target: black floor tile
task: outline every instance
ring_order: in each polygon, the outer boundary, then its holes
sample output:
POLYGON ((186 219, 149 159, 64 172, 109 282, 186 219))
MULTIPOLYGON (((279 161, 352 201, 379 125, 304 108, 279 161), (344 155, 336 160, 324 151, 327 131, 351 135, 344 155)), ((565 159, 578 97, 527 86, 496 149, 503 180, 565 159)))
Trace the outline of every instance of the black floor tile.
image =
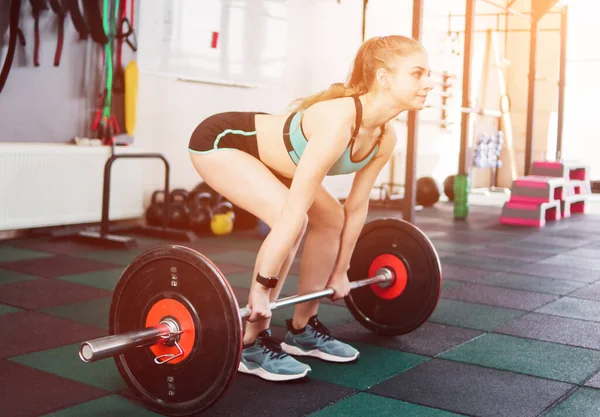
POLYGON ((600 283, 595 283, 572 292, 569 295, 573 297, 576 297, 588 299, 600 301, 600 283))
POLYGON ((68 344, 80 342, 86 339, 106 336, 107 332, 102 329, 90 326, 66 319, 59 318, 35 312, 21 311, 13 313, 5 314, 0 316, 0 334, 4 335, 0 344, 0 358, 5 358, 57 347, 68 344))
POLYGON ((527 264, 528 262, 523 260, 503 258, 505 259, 480 256, 467 253, 461 253, 461 254, 449 256, 441 258, 442 265, 450 264, 454 265, 472 267, 497 271, 505 271, 511 268, 516 268, 527 264))
POLYGON ((38 309, 59 306, 65 304, 90 300, 108 296, 112 293, 106 290, 64 281, 45 278, 38 278, 40 279, 29 280, 18 282, 14 282, 3 285, 0 294, 0 303, 6 304, 25 309, 38 309))
POLYGON ((536 309, 558 298, 558 296, 527 291, 503 288, 485 285, 469 283, 456 288, 450 289, 443 294, 444 298, 477 303, 501 307, 531 311, 536 309))
MULTIPOLYGON (((270 382, 251 375, 238 374, 228 392, 202 414, 213 417, 225 416, 248 417, 259 416, 263 417, 304 416, 350 396, 357 392, 353 389, 321 381, 305 378, 300 380, 285 382, 270 382)), ((133 393, 128 389, 120 393, 131 399, 133 393)))
POLYGON ((600 389, 600 372, 593 377, 589 380, 587 381, 585 385, 588 386, 600 389))
POLYGON ((404 372, 370 389, 371 393, 428 406, 465 414, 486 417, 535 417, 570 390, 574 386, 570 384, 460 363, 436 359, 404 372))
POLYGON ((588 269, 594 271, 600 271, 600 258, 577 257, 564 254, 559 254, 540 261, 541 264, 554 265, 560 266, 571 267, 579 269, 588 269))
POLYGON ((442 263, 442 277, 445 281, 446 279, 470 282, 475 282, 495 274, 499 272, 492 270, 466 266, 447 264, 442 263))
POLYGON ((435 356, 464 343, 484 333, 480 331, 450 326, 435 323, 427 322, 417 329, 409 334, 394 337, 380 335, 372 332, 356 322, 352 322, 332 329, 332 334, 338 338, 350 341, 357 341, 378 346, 429 356, 435 356))
POLYGON ((41 277, 52 278, 65 275, 69 275, 81 273, 113 269, 119 265, 64 255, 56 255, 56 256, 0 263, 0 268, 14 271, 41 277))
POLYGON ((532 262, 541 260, 552 256, 547 253, 529 249, 515 248, 508 245, 495 244, 493 245, 487 245, 480 249, 473 250, 468 252, 467 255, 482 256, 490 258, 507 259, 511 259, 532 262))
POLYGON ((34 417, 84 402, 89 401, 108 395, 107 391, 24 366, 4 360, 0 362, 0 381, 2 381, 2 389, 0 389, 0 400, 1 416, 6 417, 34 417))
POLYGON ((566 266, 546 264, 538 262, 536 263, 531 263, 518 266, 511 266, 505 269, 506 271, 521 274, 527 274, 558 279, 570 280, 590 283, 595 282, 600 280, 600 272, 591 270, 579 269, 573 267, 566 266))
POLYGON ((559 343, 593 349, 600 350, 600 323, 593 322, 537 313, 531 313, 513 320, 495 329, 494 332, 551 342, 559 343))

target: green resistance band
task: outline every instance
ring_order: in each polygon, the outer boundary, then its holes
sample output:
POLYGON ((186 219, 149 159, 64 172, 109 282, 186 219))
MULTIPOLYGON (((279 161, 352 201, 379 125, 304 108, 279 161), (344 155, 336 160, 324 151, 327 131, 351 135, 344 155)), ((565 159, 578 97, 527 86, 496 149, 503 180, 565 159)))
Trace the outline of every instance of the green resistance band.
POLYGON ((110 5, 113 1, 109 0, 104 0, 103 5, 103 28, 108 37, 108 41, 105 46, 105 59, 106 81, 105 87, 106 95, 104 103, 102 119, 106 121, 110 119, 112 100, 113 74, 113 46, 116 35, 116 23, 119 17, 119 4, 120 0, 114 0, 114 6, 112 19, 110 19, 111 14, 110 5))

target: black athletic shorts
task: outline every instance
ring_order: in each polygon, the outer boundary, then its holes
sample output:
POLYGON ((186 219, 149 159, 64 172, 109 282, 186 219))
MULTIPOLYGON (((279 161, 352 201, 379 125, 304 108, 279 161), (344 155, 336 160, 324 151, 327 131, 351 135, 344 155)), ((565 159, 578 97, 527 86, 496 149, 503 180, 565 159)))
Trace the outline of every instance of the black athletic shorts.
POLYGON ((191 136, 189 144, 189 150, 191 153, 204 154, 217 151, 222 149, 233 148, 246 152, 260 160, 256 135, 255 122, 255 115, 260 114, 267 114, 258 112, 225 112, 213 115, 207 118, 198 125, 191 136))

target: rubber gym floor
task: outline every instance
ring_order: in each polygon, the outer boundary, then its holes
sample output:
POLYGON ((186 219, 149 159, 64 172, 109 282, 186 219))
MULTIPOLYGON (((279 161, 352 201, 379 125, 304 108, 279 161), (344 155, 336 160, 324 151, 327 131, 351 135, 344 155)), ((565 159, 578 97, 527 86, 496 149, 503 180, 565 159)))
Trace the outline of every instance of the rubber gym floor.
MULTIPOLYGON (((352 342, 362 353, 359 362, 351 364, 331 364, 307 359, 313 370, 308 379, 289 383, 272 383, 239 373, 229 393, 203 415, 218 416, 449 416, 571 416, 600 416, 600 216, 590 214, 571 217, 541 229, 523 229, 499 225, 499 207, 472 207, 468 222, 453 222, 451 205, 438 203, 435 208, 417 212, 415 222, 433 240, 442 262, 444 282, 441 300, 429 321, 411 334, 393 338, 377 336, 355 322, 343 303, 324 300, 319 316, 337 337, 352 342)), ((140 247, 134 250, 107 250, 66 239, 39 238, 4 241, 0 244, 0 411, 1 416, 153 416, 134 399, 110 359, 84 365, 76 354, 81 341, 106 335, 112 291, 124 267, 143 250, 168 242, 139 237, 140 247)), ((189 245, 212 258, 232 282, 238 301, 245 306, 255 253, 262 241, 255 232, 240 232, 224 237, 205 237, 189 245)), ((291 308, 274 312, 274 334, 282 338, 284 321, 292 312, 291 308)), ((298 269, 295 263, 283 293, 295 294, 298 269)), ((370 217, 400 217, 400 213, 372 210, 370 217)))

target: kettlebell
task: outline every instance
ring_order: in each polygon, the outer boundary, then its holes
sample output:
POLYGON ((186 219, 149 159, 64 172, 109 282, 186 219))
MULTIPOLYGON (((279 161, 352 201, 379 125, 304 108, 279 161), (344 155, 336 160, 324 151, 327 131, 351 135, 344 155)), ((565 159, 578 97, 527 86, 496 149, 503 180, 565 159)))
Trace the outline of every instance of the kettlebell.
POLYGON ((164 206, 164 190, 155 190, 152 195, 150 205, 146 211, 146 221, 148 225, 157 226, 163 226, 164 206))
POLYGON ((217 204, 222 196, 213 189, 205 182, 200 182, 195 188, 191 190, 190 195, 192 198, 195 194, 202 193, 207 193, 210 197, 210 205, 213 206, 217 204))
POLYGON ((213 208, 213 215, 210 224, 211 231, 216 235, 226 235, 232 233, 235 217, 232 203, 228 201, 224 200, 218 204, 213 208))
POLYGON ((197 234, 203 234, 208 232, 213 213, 211 205, 211 194, 208 192, 199 192, 197 193, 192 193, 190 200, 189 207, 190 212, 189 217, 189 226, 192 231, 197 234))
POLYGON ((188 192, 183 189, 174 189, 170 195, 170 216, 169 225, 174 228, 181 229, 189 228, 189 216, 190 212, 188 204, 189 196, 188 192))

